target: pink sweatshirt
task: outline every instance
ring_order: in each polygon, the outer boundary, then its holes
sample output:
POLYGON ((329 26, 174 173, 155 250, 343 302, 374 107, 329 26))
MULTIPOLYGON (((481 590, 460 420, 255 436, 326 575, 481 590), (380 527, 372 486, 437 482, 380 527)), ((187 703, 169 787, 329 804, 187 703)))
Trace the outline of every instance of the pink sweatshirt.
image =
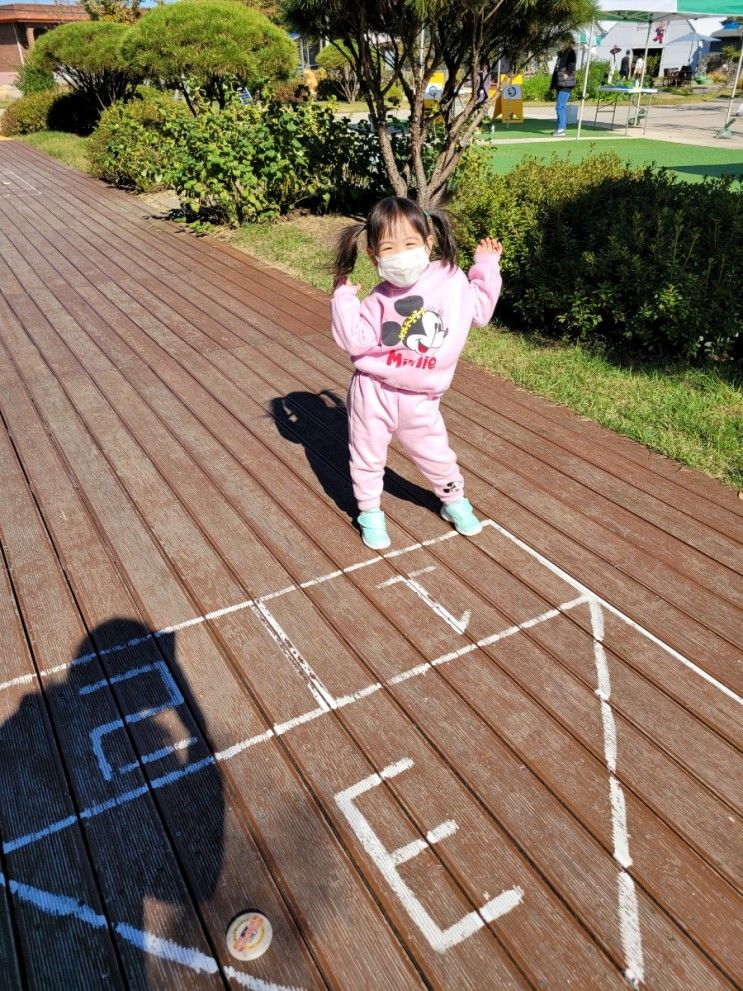
POLYGON ((336 343, 349 353, 357 371, 371 376, 395 388, 430 395, 441 395, 451 383, 458 360, 472 325, 483 326, 491 319, 502 285, 498 255, 479 252, 467 276, 460 268, 450 268, 439 261, 432 262, 415 285, 401 290, 386 282, 381 283, 361 302, 357 297, 357 288, 346 285, 337 287, 332 298, 332 331, 336 343))

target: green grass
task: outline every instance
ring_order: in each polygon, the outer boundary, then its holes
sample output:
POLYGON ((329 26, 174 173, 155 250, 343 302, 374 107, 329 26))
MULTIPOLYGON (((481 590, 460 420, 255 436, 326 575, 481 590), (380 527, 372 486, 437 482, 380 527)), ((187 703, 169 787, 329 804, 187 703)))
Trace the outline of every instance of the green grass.
POLYGON ((71 167, 83 171, 87 171, 87 162, 85 154, 86 145, 89 139, 64 132, 48 131, 22 136, 20 140, 45 153, 71 167))
MULTIPOLYGON (((281 220, 274 224, 251 224, 231 233, 230 243, 252 254, 323 291, 330 292, 332 288, 332 276, 330 270, 333 254, 333 245, 342 228, 354 222, 353 218, 334 215, 320 217, 308 215, 281 220)), ((376 270, 363 252, 359 258, 352 281, 360 286, 362 295, 368 293, 379 281, 376 270)))
MULTIPOLYGON (((369 108, 365 101, 358 100, 351 103, 344 101, 340 101, 336 100, 333 104, 335 112, 341 114, 364 113, 368 113, 369 108)), ((330 105, 325 101, 317 101, 321 105, 330 105)))
MULTIPOLYGON (((530 139, 535 141, 544 140, 552 135, 556 126, 554 118, 527 118, 520 122, 514 122, 507 125, 498 120, 493 123, 492 127, 481 128, 481 138, 486 141, 503 142, 516 139, 530 139)), ((590 136, 603 139, 617 138, 617 131, 612 132, 608 130, 598 130, 590 136)), ((569 135, 575 136, 576 126, 570 125, 568 131, 569 135)))
POLYGON ((603 153, 613 151, 631 166, 640 166, 651 163, 668 168, 687 181, 701 181, 704 176, 743 175, 743 149, 712 148, 648 139, 603 138, 599 141, 594 141, 594 136, 589 129, 582 131, 590 136, 587 140, 573 141, 570 136, 560 141, 519 143, 509 145, 507 141, 496 144, 493 150, 493 160, 497 171, 503 173, 510 171, 524 156, 533 156, 547 162, 554 156, 579 161, 597 152, 603 153))
MULTIPOLYGON (((622 363, 605 354, 568 343, 557 343, 492 327, 472 330, 465 355, 470 361, 508 379, 531 392, 542 395, 681 462, 743 489, 743 379, 716 367, 698 368, 681 363, 647 365, 622 363)), ((334 239, 350 217, 296 217, 273 225, 249 225, 231 235, 231 243, 323 291, 330 291, 332 279, 328 270, 334 239)), ((378 280, 375 269, 364 255, 352 279, 366 294, 378 280)))

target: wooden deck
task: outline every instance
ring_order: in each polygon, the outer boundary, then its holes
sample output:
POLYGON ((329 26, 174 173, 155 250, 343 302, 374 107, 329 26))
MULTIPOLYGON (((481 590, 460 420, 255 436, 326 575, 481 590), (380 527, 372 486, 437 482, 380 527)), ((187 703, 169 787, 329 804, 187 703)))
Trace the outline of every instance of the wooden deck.
POLYGON ((344 401, 349 366, 329 338, 326 298, 229 248, 146 217, 143 205, 11 141, 0 144, 0 951, 0 985, 5 989, 228 988, 359 991, 655 988, 681 991, 731 989, 743 975, 740 884, 742 863, 743 505, 732 491, 473 368, 461 367, 444 411, 476 510, 491 523, 470 542, 449 531, 406 458, 392 450, 385 497, 394 548, 380 557, 365 549, 352 525, 344 401), (269 952, 249 965, 229 957, 223 936, 232 917, 250 907, 266 913, 275 931, 269 952))

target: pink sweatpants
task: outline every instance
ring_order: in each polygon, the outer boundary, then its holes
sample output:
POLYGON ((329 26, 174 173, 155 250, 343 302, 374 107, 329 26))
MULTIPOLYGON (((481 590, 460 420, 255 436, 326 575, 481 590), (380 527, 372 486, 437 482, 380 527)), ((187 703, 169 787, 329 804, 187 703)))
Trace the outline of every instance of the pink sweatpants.
POLYGON ((350 470, 355 498, 361 512, 380 507, 388 445, 394 433, 398 438, 413 461, 443 502, 454 502, 463 496, 463 479, 458 467, 456 456, 449 446, 447 432, 439 407, 440 398, 400 391, 366 375, 356 373, 353 377, 348 394, 348 410, 350 453, 350 470))

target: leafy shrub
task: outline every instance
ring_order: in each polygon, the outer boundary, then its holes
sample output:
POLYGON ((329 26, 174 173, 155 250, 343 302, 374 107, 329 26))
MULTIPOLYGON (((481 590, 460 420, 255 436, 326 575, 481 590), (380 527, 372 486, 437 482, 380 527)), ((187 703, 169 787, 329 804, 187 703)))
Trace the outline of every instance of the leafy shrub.
POLYGON ((55 88, 55 82, 53 74, 49 71, 30 64, 27 62, 19 68, 16 84, 23 96, 27 96, 33 93, 41 92, 51 90, 55 88))
MULTIPOLYGON (((608 61, 596 60, 591 62, 589 67, 588 82, 586 94, 587 99, 595 99, 598 95, 598 89, 607 82, 610 65, 608 61)), ((583 85, 586 71, 582 68, 577 70, 576 75, 576 87, 572 90, 571 99, 579 101, 582 99, 583 85)))
POLYGON ((87 147, 88 164, 91 174, 109 183, 141 192, 150 192, 163 187, 172 149, 164 136, 165 123, 175 117, 189 115, 186 105, 159 91, 143 86, 129 103, 116 103, 102 114, 98 126, 87 147))
POLYGON ((48 129, 48 117, 50 109, 60 95, 58 90, 51 90, 32 93, 13 101, 8 107, 0 120, 0 129, 3 135, 8 137, 33 133, 48 129))
POLYGON ((347 118, 337 118, 332 109, 315 103, 289 104, 272 103, 243 105, 235 98, 222 110, 209 106, 200 106, 196 115, 167 118, 162 122, 162 156, 169 163, 162 180, 176 191, 189 219, 234 224, 258 220, 270 220, 301 203, 323 210, 332 206, 347 209, 387 192, 385 173, 372 130, 367 120, 353 126, 347 118))
POLYGON ((727 358, 743 354, 743 300, 740 295, 739 274, 743 269, 743 195, 726 177, 688 185, 662 169, 631 170, 615 155, 597 155, 578 163, 555 159, 547 165, 529 157, 507 175, 496 175, 487 152, 470 151, 458 174, 454 205, 461 247, 469 255, 482 235, 495 233, 505 241, 503 312, 527 329, 584 340, 596 335, 622 349, 648 354, 693 358, 727 358))
POLYGON ((543 72, 539 72, 525 79, 522 88, 523 97, 525 102, 534 101, 545 101, 550 99, 553 95, 551 91, 551 77, 549 73, 543 72))

